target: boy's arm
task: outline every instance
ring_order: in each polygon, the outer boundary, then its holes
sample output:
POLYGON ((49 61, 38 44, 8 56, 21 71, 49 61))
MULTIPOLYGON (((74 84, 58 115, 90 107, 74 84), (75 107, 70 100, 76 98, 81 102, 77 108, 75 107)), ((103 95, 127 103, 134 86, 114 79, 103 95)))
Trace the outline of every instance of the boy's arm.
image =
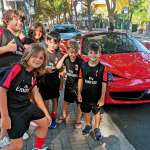
POLYGON ((102 82, 102 88, 101 97, 98 102, 97 105, 102 106, 104 105, 105 96, 106 92, 106 86, 107 86, 106 82, 102 82))
POLYGON ((15 45, 14 40, 13 40, 11 41, 6 45, 1 47, 0 48, 0 55, 8 52, 15 52, 17 48, 16 43, 15 45))
POLYGON ((63 65, 64 61, 68 56, 68 54, 66 54, 57 62, 56 67, 58 69, 60 69, 63 65))
POLYGON ((83 79, 81 77, 78 81, 78 101, 81 102, 82 102, 82 95, 81 95, 83 84, 83 79))
POLYGON ((101 97, 98 102, 97 105, 102 106, 104 105, 105 96, 106 92, 107 84, 107 74, 108 70, 107 69, 109 68, 105 67, 104 66, 103 75, 102 87, 101 91, 102 89, 101 93, 101 97))
POLYGON ((51 118, 47 109, 45 105, 42 97, 41 94, 40 94, 38 89, 37 86, 33 86, 35 87, 32 89, 32 95, 37 106, 42 110, 49 121, 51 122, 51 118))
POLYGON ((81 67, 80 69, 78 83, 78 101, 81 102, 82 102, 82 94, 81 96, 83 85, 83 75, 81 67))
POLYGON ((10 129, 11 127, 11 122, 8 111, 7 102, 7 89, 6 89, 2 87, 0 87, 0 111, 2 122, 2 128, 6 129, 10 129))

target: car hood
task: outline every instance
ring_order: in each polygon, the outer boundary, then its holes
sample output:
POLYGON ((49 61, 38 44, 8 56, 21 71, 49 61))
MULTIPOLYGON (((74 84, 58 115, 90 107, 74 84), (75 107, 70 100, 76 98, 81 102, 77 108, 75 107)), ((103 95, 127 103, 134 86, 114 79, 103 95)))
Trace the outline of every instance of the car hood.
POLYGON ((78 32, 74 32, 70 33, 60 33, 61 39, 64 40, 71 39, 75 37, 76 36, 80 35, 80 33, 78 32))
POLYGON ((100 58, 103 63, 107 65, 110 70, 115 74, 125 78, 129 78, 144 79, 150 78, 150 53, 137 52, 135 53, 127 53, 109 54, 105 54, 100 57, 102 58, 100 58))

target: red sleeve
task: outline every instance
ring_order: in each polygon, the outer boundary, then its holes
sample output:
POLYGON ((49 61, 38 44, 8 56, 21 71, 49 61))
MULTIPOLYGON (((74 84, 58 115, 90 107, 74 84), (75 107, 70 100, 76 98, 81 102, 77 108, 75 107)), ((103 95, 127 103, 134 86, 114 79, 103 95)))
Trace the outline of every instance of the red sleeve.
POLYGON ((83 74, 82 69, 81 67, 79 73, 79 78, 83 78, 83 74))
POLYGON ((107 82, 107 71, 108 73, 107 67, 105 67, 103 73, 103 82, 107 82))
POLYGON ((2 37, 4 33, 4 29, 0 28, 0 48, 1 46, 2 42, 1 44, 2 40, 2 37))
POLYGON ((4 29, 0 28, 0 38, 1 38, 4 32, 4 29))
POLYGON ((11 84, 11 83, 20 72, 21 70, 21 65, 19 64, 17 64, 13 66, 10 70, 10 71, 7 72, 2 79, 1 82, 0 86, 4 87, 5 88, 9 89, 9 88, 11 84))

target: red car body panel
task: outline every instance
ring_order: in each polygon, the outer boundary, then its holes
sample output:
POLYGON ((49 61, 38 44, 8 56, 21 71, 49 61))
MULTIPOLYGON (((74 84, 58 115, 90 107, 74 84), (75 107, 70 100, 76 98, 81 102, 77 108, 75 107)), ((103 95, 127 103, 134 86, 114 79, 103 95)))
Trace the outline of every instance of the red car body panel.
MULTIPOLYGON (((108 81, 107 87, 107 91, 105 99, 105 104, 132 104, 145 103, 150 102, 150 95, 149 97, 150 89, 150 53, 138 52, 133 52, 131 53, 125 53, 105 54, 101 54, 100 59, 101 63, 103 63, 107 68, 108 72, 110 72, 114 75, 112 81, 108 81), (138 96, 141 92, 141 96, 145 93, 145 91, 147 95, 142 97, 138 96), (116 95, 121 95, 121 97, 120 98, 116 95), (124 99, 121 99, 121 98, 123 94, 124 99), (126 100, 126 92, 128 95, 126 100), (133 98, 132 96, 133 93, 133 98)), ((91 34, 86 34, 88 35, 83 36, 80 41, 81 43, 81 49, 80 54, 81 52, 81 56, 85 61, 89 61, 86 55, 82 54, 83 46, 83 42, 85 37, 91 36, 91 34)))
POLYGON ((150 50, 150 41, 148 42, 144 42, 145 47, 150 50))

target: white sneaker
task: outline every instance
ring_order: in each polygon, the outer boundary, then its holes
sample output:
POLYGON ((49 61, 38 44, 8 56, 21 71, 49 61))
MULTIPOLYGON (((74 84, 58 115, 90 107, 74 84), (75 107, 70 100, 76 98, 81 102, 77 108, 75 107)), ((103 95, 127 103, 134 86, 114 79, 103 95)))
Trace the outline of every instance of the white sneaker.
POLYGON ((0 140, 0 148, 2 148, 7 145, 10 144, 10 141, 9 137, 6 136, 1 139, 0 140))
POLYGON ((22 140, 26 140, 29 139, 30 136, 29 135, 27 132, 25 132, 22 138, 24 139, 22 140))

